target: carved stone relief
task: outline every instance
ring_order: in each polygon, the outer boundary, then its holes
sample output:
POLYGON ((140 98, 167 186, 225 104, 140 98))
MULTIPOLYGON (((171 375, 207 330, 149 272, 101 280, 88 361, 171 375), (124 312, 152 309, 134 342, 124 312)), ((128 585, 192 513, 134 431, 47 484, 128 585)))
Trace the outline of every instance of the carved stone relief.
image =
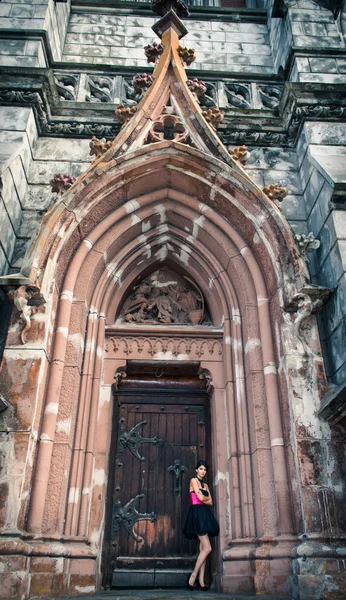
POLYGON ((139 285, 135 286, 123 305, 120 315, 120 320, 128 322, 154 324, 181 324, 188 325, 209 324, 205 311, 205 305, 202 293, 188 277, 179 275, 165 267, 153 273, 142 281, 139 285))

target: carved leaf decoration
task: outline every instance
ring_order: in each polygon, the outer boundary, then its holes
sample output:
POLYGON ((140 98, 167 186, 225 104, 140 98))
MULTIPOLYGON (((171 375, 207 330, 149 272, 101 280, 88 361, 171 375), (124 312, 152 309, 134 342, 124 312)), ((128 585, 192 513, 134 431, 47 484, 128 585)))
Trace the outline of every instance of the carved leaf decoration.
POLYGON ((264 107, 274 110, 279 105, 280 99, 282 95, 282 89, 278 87, 268 86, 258 86, 258 90, 264 107))
POLYGON ((239 84, 227 83, 225 86, 225 90, 229 103, 233 106, 237 108, 251 108, 251 95, 249 86, 243 84, 239 84))
POLYGON ((55 81, 58 93, 60 98, 65 100, 72 101, 76 101, 76 89, 78 80, 78 76, 71 75, 67 75, 55 74, 55 81))
POLYGON ((92 77, 88 76, 87 83, 90 92, 86 96, 86 100, 90 102, 101 102, 105 103, 108 102, 112 102, 112 98, 113 82, 111 78, 103 77, 92 77))

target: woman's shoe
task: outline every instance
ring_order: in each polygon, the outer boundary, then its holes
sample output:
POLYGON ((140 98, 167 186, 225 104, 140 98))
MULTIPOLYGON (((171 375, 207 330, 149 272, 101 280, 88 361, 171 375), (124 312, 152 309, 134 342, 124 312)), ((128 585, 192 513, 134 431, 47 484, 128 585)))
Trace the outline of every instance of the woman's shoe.
POLYGON ((192 592, 195 589, 194 586, 189 583, 190 578, 192 574, 189 574, 186 580, 186 585, 187 589, 191 590, 192 592))
POLYGON ((204 591, 208 591, 209 589, 209 587, 207 586, 201 586, 200 584, 200 590, 206 592, 204 591))

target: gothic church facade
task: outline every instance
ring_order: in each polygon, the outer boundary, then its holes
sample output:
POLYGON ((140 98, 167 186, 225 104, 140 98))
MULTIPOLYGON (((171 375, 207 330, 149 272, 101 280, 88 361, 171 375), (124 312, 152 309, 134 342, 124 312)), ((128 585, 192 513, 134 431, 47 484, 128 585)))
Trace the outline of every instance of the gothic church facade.
POLYGON ((224 0, 186 5, 179 0, 146 2, 122 0, 0 0, 0 122, 1 150, 0 246, 0 516, 0 598, 89 594, 102 588, 141 587, 181 587, 193 563, 196 548, 180 534, 188 506, 188 484, 198 457, 210 462, 209 481, 221 530, 209 568, 211 586, 224 592, 316 600, 346 597, 345 553, 346 247, 346 9, 339 0, 224 0))

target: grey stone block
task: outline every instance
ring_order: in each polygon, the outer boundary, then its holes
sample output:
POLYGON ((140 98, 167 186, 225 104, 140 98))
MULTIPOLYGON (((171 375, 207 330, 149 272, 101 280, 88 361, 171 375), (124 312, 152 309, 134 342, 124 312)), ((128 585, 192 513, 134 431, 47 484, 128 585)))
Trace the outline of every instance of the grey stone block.
POLYGON ((126 36, 125 41, 125 46, 128 47, 135 47, 143 49, 145 44, 143 44, 143 39, 141 35, 137 34, 138 35, 130 36, 126 36))
POLYGON ((241 43, 241 51, 245 54, 250 54, 257 55, 255 54, 267 55, 271 55, 271 50, 269 46, 270 45, 258 45, 250 43, 241 43))
POLYGON ((2 200, 6 209, 7 214, 13 230, 16 234, 18 232, 22 216, 22 206, 18 195, 15 186, 12 175, 9 169, 5 169, 7 170, 2 174, 2 200))
MULTIPOLYGON (((230 54, 241 54, 241 48, 240 44, 234 43, 212 42, 199 42, 196 46, 196 52, 208 50, 208 44, 210 44, 210 52, 211 48, 216 52, 224 52, 230 54)), ((209 60, 208 62, 213 62, 209 60)), ((213 54, 214 56, 214 51, 213 54)))
POLYGON ((9 263, 7 259, 7 257, 3 249, 0 240, 0 275, 7 275, 9 270, 9 263))
POLYGON ((27 238, 17 238, 12 255, 11 262, 11 269, 15 272, 20 271, 26 251, 30 244, 31 240, 27 238))
POLYGON ((326 257, 318 273, 318 280, 320 285, 334 289, 337 285, 339 280, 342 276, 344 272, 339 249, 336 243, 331 249, 329 253, 326 257))
POLYGON ((30 114, 32 109, 28 107, 12 107, 0 106, 0 130, 7 130, 10 123, 12 131, 25 131, 27 126, 30 114))
POLYGON ((289 9, 289 18, 293 21, 301 21, 310 22, 312 21, 316 23, 320 22, 321 23, 333 23, 333 18, 332 13, 326 10, 320 11, 316 10, 315 6, 313 13, 309 10, 289 9))
POLYGON ((321 208, 318 202, 315 202, 309 214, 306 206, 306 210, 308 217, 307 221, 308 223, 308 229, 313 233, 315 237, 318 237, 319 235, 325 219, 323 217, 321 212, 321 208))
POLYGON ((17 67, 35 67, 39 66, 37 57, 33 57, 19 56, 15 57, 9 56, 0 56, 0 66, 17 67))
POLYGON ((339 73, 346 73, 346 59, 338 58, 337 57, 336 61, 339 73))
POLYGON ((111 54, 110 53, 111 48, 106 46, 99 46, 91 45, 85 46, 81 45, 80 48, 80 52, 81 56, 100 56, 107 57, 111 54))
POLYGON ((20 156, 17 156, 12 162, 10 166, 10 170, 14 183, 17 194, 21 204, 23 205, 25 198, 27 186, 27 181, 22 162, 20 156))
POLYGON ((316 73, 314 72, 321 73, 337 73, 337 65, 335 59, 319 58, 308 58, 309 61, 311 72, 316 73))
POLYGON ((333 210, 330 217, 331 219, 332 217, 334 226, 335 234, 337 238, 345 240, 346 238, 346 211, 333 210))
POLYGON ((298 71, 301 72, 310 72, 310 66, 309 59, 306 57, 297 56, 295 59, 295 62, 297 66, 298 71))
POLYGON ((4 40, 0 40, 0 54, 5 55, 15 56, 20 55, 24 55, 25 51, 26 43, 28 43, 24 40, 13 40, 8 39, 4 40))
POLYGON ((322 144, 334 146, 342 146, 346 145, 346 124, 318 122, 308 122, 305 126, 305 130, 308 142, 311 144, 322 144))
POLYGON ((0 222, 1 240, 1 244, 7 260, 10 264, 16 238, 10 219, 3 202, 0 197, 0 222))
POLYGON ((302 34, 308 36, 327 36, 327 31, 324 23, 301 23, 302 27, 302 34))
POLYGON ((335 331, 334 331, 329 340, 329 348, 331 356, 331 361, 334 368, 334 372, 341 368, 345 363, 346 359, 346 347, 345 343, 346 335, 346 317, 345 317, 335 331))
POLYGON ((299 81, 304 82, 318 83, 317 82, 323 83, 342 84, 346 83, 346 75, 336 74, 331 73, 331 74, 307 73, 300 74, 299 81))
POLYGON ((296 47, 319 48, 340 48, 340 42, 335 38, 322 37, 310 36, 294 36, 294 44, 296 47))
POLYGON ((86 139, 73 139, 51 138, 40 138, 34 149, 34 160, 57 161, 63 161, 67 158, 70 162, 74 161, 79 162, 90 162, 91 158, 89 154, 90 149, 89 144, 90 140, 86 139))
MULTIPOLYGON (((120 17, 120 19, 124 19, 124 23, 126 23, 126 26, 131 27, 142 27, 151 28, 158 19, 158 18, 151 17, 147 16, 143 17, 137 17, 128 16, 124 17, 120 17)), ((189 21, 189 25, 188 29, 193 29, 195 22, 193 21, 189 21)))
POLYGON ((305 222, 306 218, 304 198, 302 195, 296 195, 289 194, 283 201, 280 205, 283 213, 288 220, 292 220, 296 221, 300 220, 305 222))
POLYGON ((33 18, 29 19, 11 18, 13 17, 8 18, 0 17, 0 29, 21 30, 21 31, 32 30, 44 30, 45 24, 44 19, 35 19, 33 18))
POLYGON ((0 17, 8 17, 10 14, 11 8, 12 8, 10 4, 4 5, 5 4, 0 4, 0 17))
POLYGON ((115 35, 109 36, 97 34, 95 36, 95 42, 97 45, 104 46, 122 46, 123 48, 125 41, 125 35, 115 35))
MULTIPOLYGON (((188 39, 189 43, 195 44, 199 41, 207 40, 215 42, 226 42, 226 32, 217 31, 213 32, 200 30, 202 31, 194 31, 189 33, 186 39, 188 39)), ((231 41, 230 36, 227 36, 229 41, 231 41)))
POLYGON ((302 195, 303 191, 301 183, 298 177, 296 172, 285 170, 286 171, 275 169, 269 169, 265 171, 264 177, 265 185, 268 185, 272 183, 279 183, 283 188, 288 188, 289 194, 293 195, 297 194, 302 195))
MULTIPOLYGON (((29 19, 33 17, 34 17, 35 7, 36 6, 32 6, 23 4, 18 4, 20 5, 13 5, 12 8, 11 13, 11 17, 16 17, 29 19)), ((45 7, 46 9, 47 11, 47 7, 45 7)))
POLYGON ((304 192, 306 204, 307 214, 309 214, 312 208, 316 202, 322 189, 325 182, 325 178, 321 175, 317 169, 313 168, 307 155, 306 161, 304 164, 304 170, 309 168, 309 171, 307 173, 311 170, 311 175, 308 181, 304 192))
POLYGON ((31 184, 39 183, 42 184, 49 184, 49 181, 53 178, 55 174, 60 173, 68 173, 72 174, 70 171, 70 165, 69 161, 40 161, 36 160, 31 164, 29 172, 28 181, 31 184))
POLYGON ((42 47, 41 41, 32 40, 25 42, 25 49, 24 54, 28 56, 38 56, 41 45, 42 47))
POLYGON ((29 209, 44 210, 48 209, 52 202, 52 194, 50 185, 29 185, 25 199, 24 208, 29 209))
POLYGON ((114 47, 110 48, 110 56, 113 57, 119 57, 131 59, 131 58, 136 59, 141 59, 145 61, 146 62, 147 60, 144 53, 144 50, 140 48, 127 48, 123 46, 119 47, 114 47))
POLYGON ((19 236, 23 238, 32 238, 36 233, 38 229, 43 215, 42 211, 23 210, 22 220, 19 232, 19 236))

